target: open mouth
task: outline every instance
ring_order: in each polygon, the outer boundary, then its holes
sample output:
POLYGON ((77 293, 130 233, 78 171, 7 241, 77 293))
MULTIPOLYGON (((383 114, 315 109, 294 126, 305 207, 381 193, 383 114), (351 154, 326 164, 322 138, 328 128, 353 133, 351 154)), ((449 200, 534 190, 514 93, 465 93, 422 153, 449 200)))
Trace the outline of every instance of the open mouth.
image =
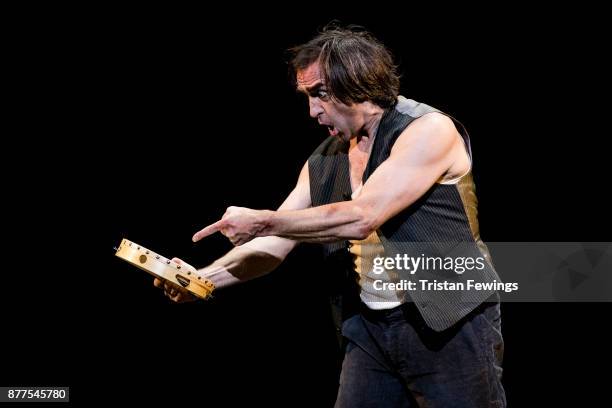
POLYGON ((339 130, 335 127, 331 125, 326 125, 326 126, 328 129, 330 136, 337 136, 339 132, 339 130))

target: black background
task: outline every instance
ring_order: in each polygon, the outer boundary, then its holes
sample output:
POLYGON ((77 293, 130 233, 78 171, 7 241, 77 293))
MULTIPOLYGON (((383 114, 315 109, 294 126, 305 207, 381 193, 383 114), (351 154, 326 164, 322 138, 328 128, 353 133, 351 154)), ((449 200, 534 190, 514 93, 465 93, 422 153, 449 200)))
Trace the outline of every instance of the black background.
MULTIPOLYGON (((305 41, 331 19, 365 26, 391 49, 400 65, 403 95, 430 104, 460 119, 471 132, 482 236, 487 241, 610 241, 607 211, 607 163, 603 146, 605 109, 598 96, 606 93, 603 29, 596 10, 510 8, 470 10, 421 9, 414 6, 387 12, 353 6, 338 12, 311 5, 303 8, 239 8, 228 14, 206 10, 129 9, 31 10, 14 16, 19 22, 9 36, 17 92, 12 102, 17 126, 6 144, 4 165, 7 245, 2 301, 3 359, 0 365, 1 385, 70 385, 73 403, 120 400, 225 406, 248 400, 249 404, 333 406, 338 362, 325 293, 325 277, 318 265, 318 248, 301 245, 278 270, 261 279, 220 292, 211 301, 175 306, 152 286, 151 277, 115 258, 113 248, 125 237, 167 256, 179 256, 199 268, 232 248, 220 234, 193 245, 192 233, 221 217, 227 205, 274 209, 289 194, 308 155, 327 135, 308 116, 306 101, 296 95, 287 79, 284 49, 305 41)), ((504 382, 510 406, 546 406, 556 402, 588 407, 604 394, 598 367, 606 368, 610 304, 502 304, 506 349, 504 382)))

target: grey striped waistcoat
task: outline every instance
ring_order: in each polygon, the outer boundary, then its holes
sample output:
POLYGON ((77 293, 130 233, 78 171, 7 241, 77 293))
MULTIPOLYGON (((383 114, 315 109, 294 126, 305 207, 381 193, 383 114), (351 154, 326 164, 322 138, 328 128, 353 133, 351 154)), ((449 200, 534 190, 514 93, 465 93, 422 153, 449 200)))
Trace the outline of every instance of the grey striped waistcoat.
MULTIPOLYGON (((486 245, 481 241, 478 230, 475 189, 470 172, 456 184, 435 184, 417 201, 381 226, 377 232, 385 249, 385 256, 394 257, 398 254, 420 255, 445 257, 450 256, 486 258, 484 269, 473 269, 462 274, 448 273, 418 274, 412 278, 466 283, 468 279, 481 283, 500 281, 492 265, 486 245)), ((351 190, 349 174, 348 143, 342 142, 337 138, 328 137, 308 159, 312 206, 318 206, 350 199, 351 190)), ((439 332, 450 327, 492 295, 493 290, 435 291, 421 289, 408 293, 428 326, 439 332)), ((393 144, 405 128, 415 119, 427 113, 438 111, 433 108, 400 96, 395 107, 385 111, 380 123, 368 163, 363 175, 363 183, 390 154, 393 144)), ((346 241, 323 245, 326 259, 335 259, 339 253, 346 253, 346 241)), ((468 135, 463 126, 453 119, 465 142, 467 151, 471 155, 468 135)))

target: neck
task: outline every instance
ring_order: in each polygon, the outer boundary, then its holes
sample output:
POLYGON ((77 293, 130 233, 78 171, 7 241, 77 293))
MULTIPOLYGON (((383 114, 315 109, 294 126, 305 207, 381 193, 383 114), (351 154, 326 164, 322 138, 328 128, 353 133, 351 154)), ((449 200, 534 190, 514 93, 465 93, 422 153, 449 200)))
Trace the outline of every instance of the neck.
POLYGON ((357 136, 350 139, 351 148, 357 146, 360 150, 369 151, 374 139, 384 111, 382 108, 376 105, 366 102, 366 104, 363 116, 364 116, 363 125, 357 136))

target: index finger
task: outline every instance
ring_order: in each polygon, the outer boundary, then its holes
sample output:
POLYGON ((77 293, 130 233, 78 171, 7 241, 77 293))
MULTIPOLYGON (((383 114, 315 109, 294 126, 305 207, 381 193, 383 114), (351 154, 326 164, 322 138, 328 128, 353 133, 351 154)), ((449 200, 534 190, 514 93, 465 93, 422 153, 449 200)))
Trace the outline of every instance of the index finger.
POLYGON ((223 228, 224 224, 224 220, 220 220, 204 228, 193 235, 192 240, 193 242, 197 242, 203 238, 208 236, 219 231, 223 228))

